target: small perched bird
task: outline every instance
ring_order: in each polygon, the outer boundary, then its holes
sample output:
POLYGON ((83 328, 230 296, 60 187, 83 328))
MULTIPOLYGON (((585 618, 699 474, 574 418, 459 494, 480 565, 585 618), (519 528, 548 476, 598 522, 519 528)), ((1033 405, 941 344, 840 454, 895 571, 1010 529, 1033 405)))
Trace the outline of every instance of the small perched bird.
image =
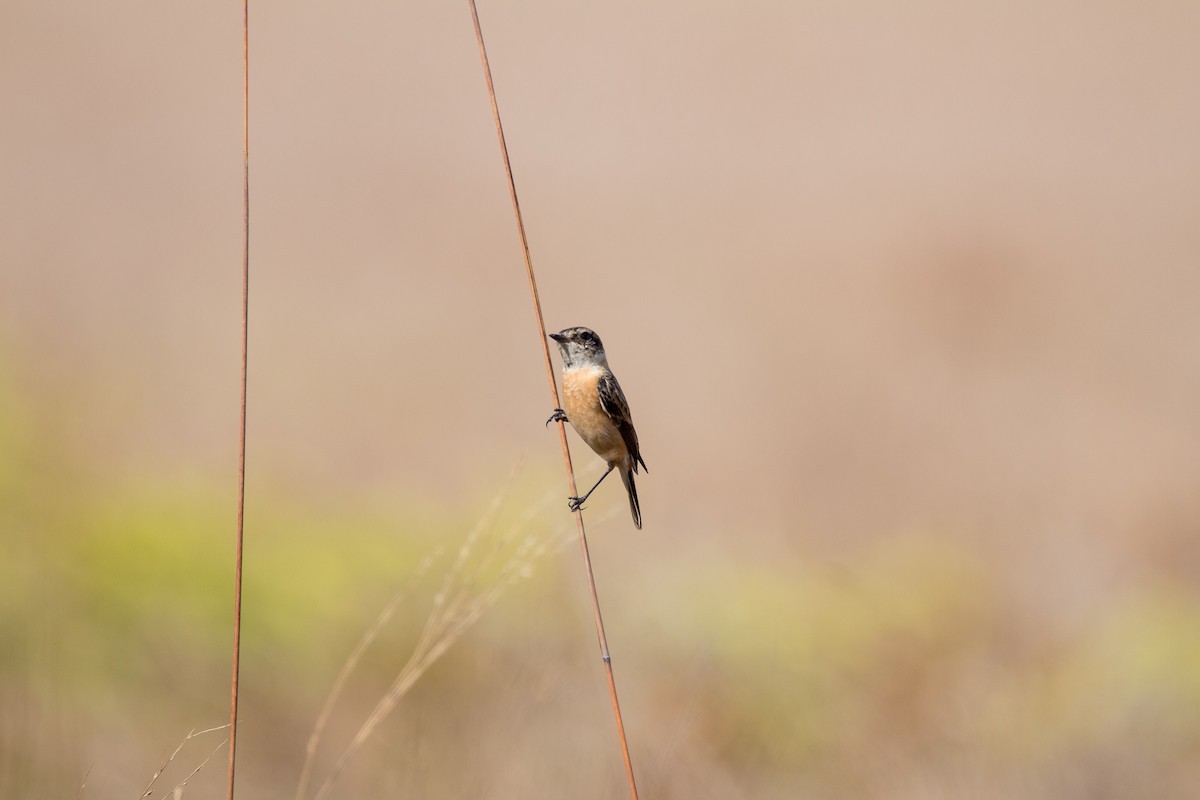
POLYGON ((563 392, 563 408, 557 409, 546 423, 568 421, 585 443, 607 462, 608 470, 584 496, 569 498, 571 511, 576 511, 614 468, 618 469, 628 494, 633 520, 638 529, 642 529, 642 519, 634 480, 639 464, 646 469, 639 450, 638 440, 626 398, 608 364, 601 340, 593 331, 585 327, 573 327, 548 336, 558 344, 563 360, 562 388, 563 392))

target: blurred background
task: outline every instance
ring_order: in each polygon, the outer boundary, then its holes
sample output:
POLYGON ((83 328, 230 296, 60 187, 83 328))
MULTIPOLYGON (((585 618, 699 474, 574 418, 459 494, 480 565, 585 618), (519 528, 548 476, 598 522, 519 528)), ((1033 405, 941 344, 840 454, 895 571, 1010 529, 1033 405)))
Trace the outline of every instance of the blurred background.
MULTIPOLYGON (((590 541, 641 794, 657 798, 1184 798, 1200 782, 1200 7, 1189 2, 960 4, 945 2, 565 3, 484 1, 480 8, 549 328, 595 327, 629 397, 650 471, 639 483, 646 529, 634 531, 619 484, 605 483, 589 503, 590 541)), ((236 489, 241 247, 241 8, 232 4, 8 0, 0 15, 0 797, 84 797, 135 797, 188 732, 226 723, 236 489)), ((520 538, 572 535, 541 353, 466 3, 251 4, 251 351, 239 795, 291 798, 320 706, 353 645, 398 589, 410 593, 349 682, 315 760, 318 783, 409 656, 455 553, 498 496, 502 506, 471 552, 507 558, 520 538), (419 582, 418 563, 444 552, 419 582)), ((414 687, 341 774, 333 797, 621 797, 626 789, 577 546, 541 556, 414 687)), ((214 732, 187 743, 155 788, 164 795, 221 742, 214 732)), ((187 797, 224 797, 224 749, 188 783, 187 797)), ((570 433, 582 479, 596 476, 597 459, 570 433)))

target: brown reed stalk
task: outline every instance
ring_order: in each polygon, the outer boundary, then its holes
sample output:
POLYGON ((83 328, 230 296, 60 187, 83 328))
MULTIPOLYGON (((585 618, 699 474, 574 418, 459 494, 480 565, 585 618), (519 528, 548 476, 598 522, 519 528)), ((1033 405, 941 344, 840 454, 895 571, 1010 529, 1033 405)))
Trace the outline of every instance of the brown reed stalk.
POLYGON ((239 482, 235 553, 233 639, 231 674, 231 700, 227 800, 234 800, 236 753, 236 738, 238 715, 238 687, 239 681, 244 521, 248 366, 248 301, 250 216, 249 193, 249 139, 248 44, 248 0, 243 0, 243 229, 242 320, 239 455, 239 482))
MULTIPOLYGON (((534 308, 540 343, 547 372, 553 408, 560 408, 560 402, 534 270, 498 105, 490 66, 475 0, 468 0, 480 55, 518 231, 522 247, 527 276, 534 308)), ((611 659, 607 643, 581 508, 576 508, 575 513, 580 545, 590 592, 601 657, 606 673, 621 751, 633 800, 637 800, 638 794, 632 763, 620 708, 611 659)), ((564 422, 559 420, 558 425, 570 497, 578 495, 564 422)))

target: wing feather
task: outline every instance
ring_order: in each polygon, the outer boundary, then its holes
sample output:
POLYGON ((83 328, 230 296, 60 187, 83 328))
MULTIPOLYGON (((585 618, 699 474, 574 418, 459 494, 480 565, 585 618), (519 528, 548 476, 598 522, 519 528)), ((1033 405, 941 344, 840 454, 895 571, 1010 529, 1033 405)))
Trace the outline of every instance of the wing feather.
POLYGON ((631 456, 633 472, 637 472, 638 464, 648 471, 640 453, 637 435, 632 421, 628 403, 618 382, 612 372, 606 372, 599 381, 598 386, 601 407, 616 425, 631 456))

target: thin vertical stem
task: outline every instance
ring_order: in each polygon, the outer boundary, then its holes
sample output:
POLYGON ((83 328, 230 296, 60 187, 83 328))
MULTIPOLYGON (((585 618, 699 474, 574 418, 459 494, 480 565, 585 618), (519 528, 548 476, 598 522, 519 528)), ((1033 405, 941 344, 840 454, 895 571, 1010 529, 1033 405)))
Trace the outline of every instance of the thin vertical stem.
POLYGON ((231 704, 227 800, 234 798, 238 712, 238 693, 239 683, 244 521, 248 366, 248 305, 250 216, 249 193, 249 135, 248 46, 248 0, 243 0, 243 234, 241 380, 238 478, 239 482, 235 555, 233 637, 231 681, 231 704))
MULTIPOLYGON (((531 292, 540 342, 547 372, 550 391, 554 409, 560 406, 558 390, 548 344, 546 330, 526 232, 519 203, 487 54, 475 0, 468 0, 471 12, 495 125, 524 257, 526 272, 531 292)), ((602 619, 601 610, 581 509, 576 509, 575 514, 581 550, 590 592, 594 618, 602 661, 605 668, 621 751, 633 800, 638 798, 636 782, 618 698, 614 674, 602 619)), ((560 420, 558 427, 570 495, 575 497, 577 489, 564 423, 560 420)))

